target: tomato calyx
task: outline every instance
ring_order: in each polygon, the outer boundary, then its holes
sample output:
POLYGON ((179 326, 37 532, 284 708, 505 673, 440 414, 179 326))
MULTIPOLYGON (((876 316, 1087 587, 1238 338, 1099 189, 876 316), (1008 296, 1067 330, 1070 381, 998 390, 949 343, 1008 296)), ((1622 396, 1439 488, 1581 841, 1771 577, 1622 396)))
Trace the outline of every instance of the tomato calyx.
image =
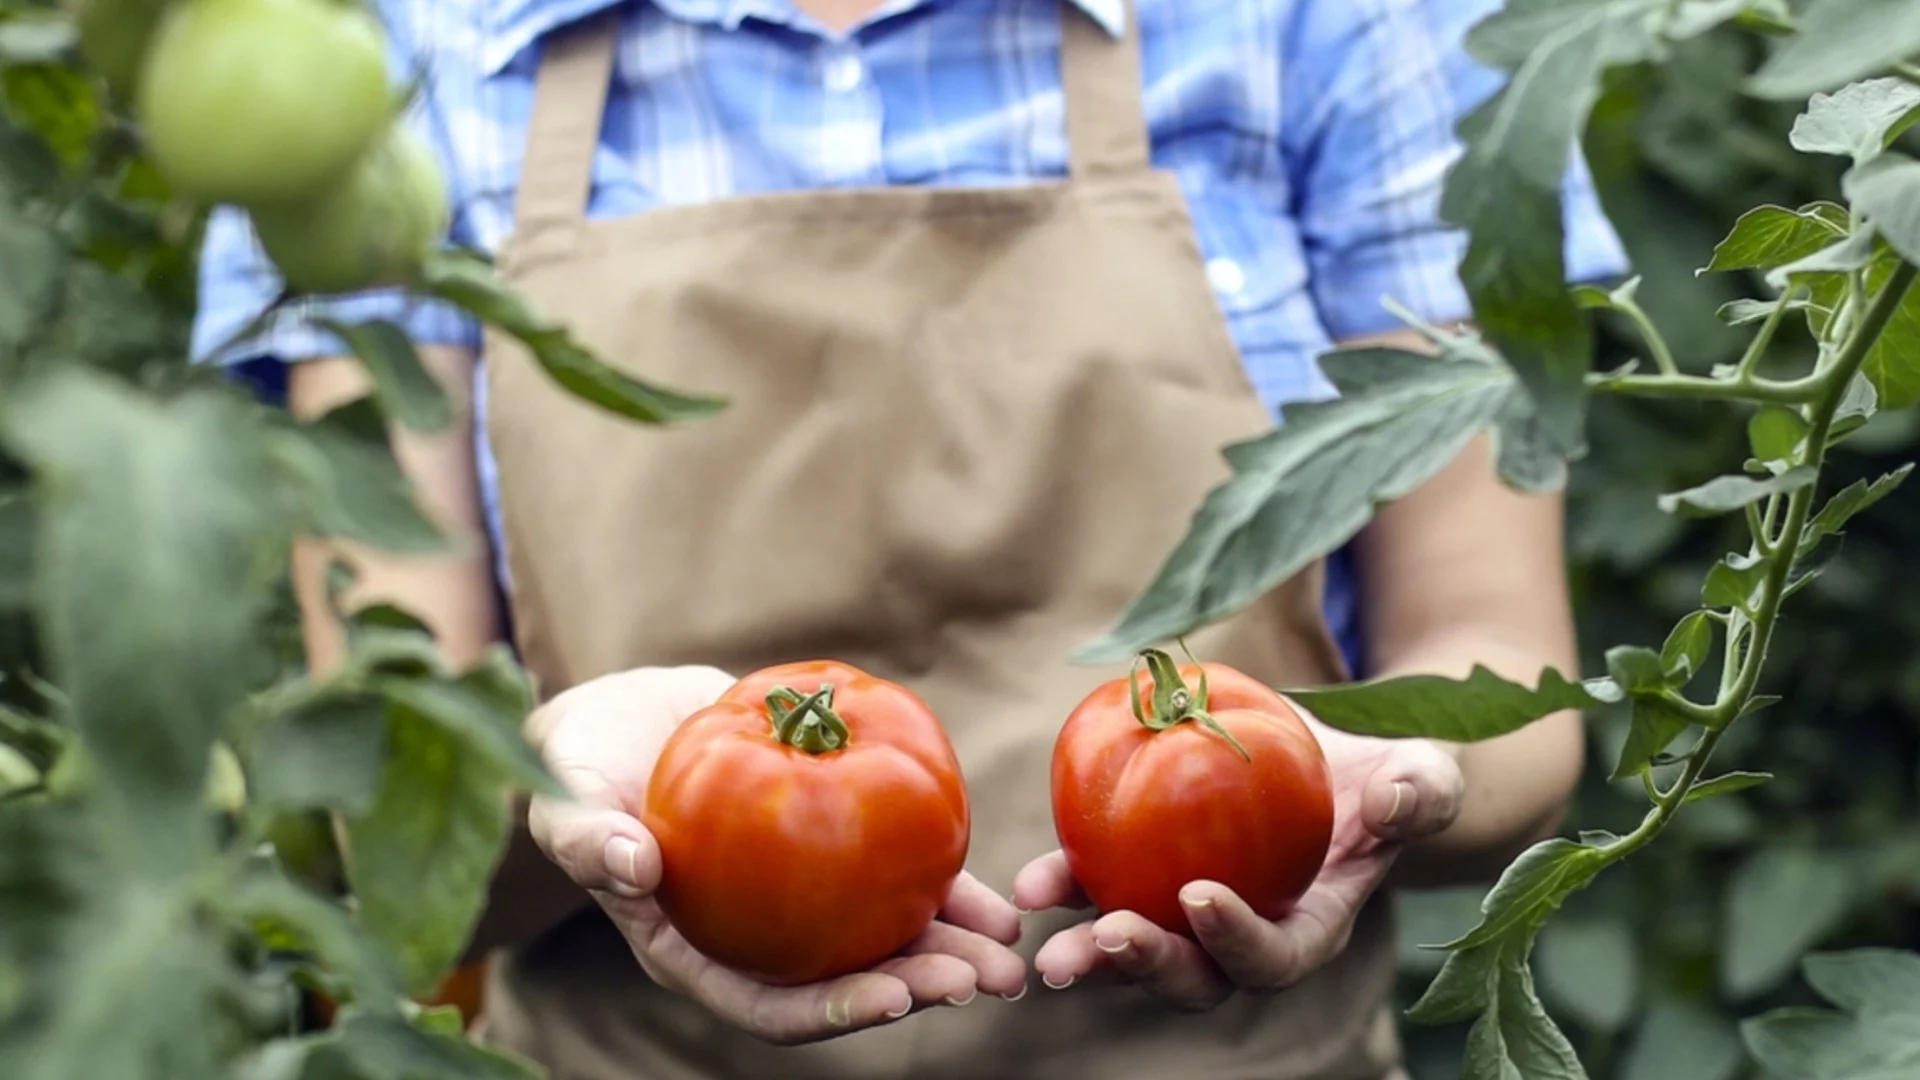
POLYGON ((1185 722, 1196 722, 1225 739, 1244 760, 1251 762, 1251 756, 1242 744, 1208 712, 1209 692, 1206 670, 1201 668, 1197 689, 1188 687, 1174 659, 1163 650, 1149 648, 1142 651, 1129 672, 1132 709, 1140 723, 1155 732, 1165 731, 1185 722), (1143 700, 1138 679, 1139 666, 1144 661, 1154 679, 1150 711, 1143 700))
POLYGON ((833 684, 824 684, 813 695, 803 697, 798 691, 786 686, 776 687, 767 694, 766 702, 773 725, 773 734, 778 741, 809 754, 818 754, 843 749, 849 741, 850 732, 845 720, 832 708, 833 684))

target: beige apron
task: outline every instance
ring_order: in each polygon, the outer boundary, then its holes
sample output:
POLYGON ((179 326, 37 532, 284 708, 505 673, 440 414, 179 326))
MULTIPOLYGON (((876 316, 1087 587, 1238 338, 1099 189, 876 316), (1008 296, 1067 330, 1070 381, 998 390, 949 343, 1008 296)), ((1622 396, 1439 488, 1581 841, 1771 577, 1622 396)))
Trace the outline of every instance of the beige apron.
MULTIPOLYGON (((791 659, 833 656, 913 686, 943 717, 964 767, 976 813, 969 869, 1003 894, 1024 862, 1054 847, 1048 790, 1051 742, 1071 707, 1096 684, 1125 670, 1071 665, 1071 650, 1109 626, 1170 550, 1208 488, 1225 475, 1220 446, 1269 428, 1205 279, 1189 216, 1173 176, 1150 168, 1135 20, 1118 40, 1063 1, 1063 63, 1071 181, 1007 189, 823 190, 660 209, 618 221, 583 216, 617 33, 612 16, 550 39, 540 73, 514 237, 501 255, 504 274, 613 362, 649 378, 731 396, 720 417, 669 429, 623 423, 561 394, 498 334, 487 339, 491 439, 499 462, 517 641, 544 694, 635 665, 709 663, 737 672, 791 659)), ((817 1045, 774 1049, 650 983, 597 909, 496 962, 486 1021, 488 1038, 543 1063, 557 1080, 865 1080, 869 1078, 1048 1080, 1379 1078, 1392 1072, 1399 1052, 1387 1009, 1394 954, 1385 902, 1371 906, 1341 960, 1282 996, 1238 996, 1205 1016, 1177 1015, 1127 985, 1034 989, 1016 1004, 989 997, 817 1045)), ((1234 621, 1193 637, 1194 650, 1275 683, 1327 683, 1345 674, 1321 613, 1322 575, 1316 566, 1234 621)), ((1025 956, 1071 918, 1058 913, 1027 918, 1025 956)))

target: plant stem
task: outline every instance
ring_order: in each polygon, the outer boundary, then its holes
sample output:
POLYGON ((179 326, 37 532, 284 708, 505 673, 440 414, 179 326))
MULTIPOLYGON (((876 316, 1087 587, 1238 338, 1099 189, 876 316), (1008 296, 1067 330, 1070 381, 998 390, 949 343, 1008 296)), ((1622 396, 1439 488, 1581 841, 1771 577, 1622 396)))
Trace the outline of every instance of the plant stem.
POLYGON ((1616 308, 1628 317, 1636 327, 1645 341, 1660 372, 1669 376, 1678 374, 1678 368, 1668 345, 1650 318, 1638 304, 1629 299, 1617 299, 1615 303, 1616 308))
POLYGON ((1594 392, 1619 393, 1648 397, 1712 400, 1716 401, 1739 400, 1762 404, 1803 405, 1815 399, 1823 387, 1817 374, 1790 381, 1768 380, 1754 377, 1723 379, 1686 375, 1611 376, 1599 373, 1587 377, 1588 388, 1594 392))
POLYGON ((1733 380, 1736 385, 1754 382, 1753 372, 1760 359, 1769 348, 1786 311, 1799 290, 1797 286, 1783 294, 1774 308, 1763 322, 1738 364, 1733 380))

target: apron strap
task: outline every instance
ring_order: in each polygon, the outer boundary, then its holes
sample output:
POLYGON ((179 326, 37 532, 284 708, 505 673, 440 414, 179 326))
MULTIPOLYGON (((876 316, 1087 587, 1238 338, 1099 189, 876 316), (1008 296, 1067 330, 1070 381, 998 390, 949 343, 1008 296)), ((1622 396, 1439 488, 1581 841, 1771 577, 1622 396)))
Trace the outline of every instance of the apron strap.
MULTIPOLYGON (((516 224, 521 230, 536 222, 568 222, 583 219, 591 186, 591 165, 598 145, 618 37, 618 12, 616 8, 546 37, 542 49, 516 206, 516 224)), ((1125 33, 1117 40, 1072 0, 1059 0, 1062 11, 1062 75, 1072 177, 1079 179, 1129 173, 1149 168, 1150 154, 1144 107, 1138 20, 1132 0, 1125 3, 1125 33)))
POLYGON ((1124 3, 1125 33, 1117 40, 1074 0, 1059 0, 1062 10, 1062 75, 1072 178, 1079 179, 1137 172, 1150 168, 1149 134, 1146 120, 1138 17, 1133 0, 1124 3))
POLYGON ((543 42, 516 205, 516 225, 521 231, 534 222, 570 222, 584 218, 591 187, 592 162, 599 144, 605 106, 613 73, 619 26, 617 7, 550 35, 543 42))

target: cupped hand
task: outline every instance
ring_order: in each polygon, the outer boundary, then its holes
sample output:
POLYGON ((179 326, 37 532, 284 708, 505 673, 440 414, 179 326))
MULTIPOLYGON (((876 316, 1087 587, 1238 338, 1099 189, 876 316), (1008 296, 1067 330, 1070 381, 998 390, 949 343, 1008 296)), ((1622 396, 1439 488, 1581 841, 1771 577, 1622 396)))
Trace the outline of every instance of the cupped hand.
MULTIPOLYGON (((1179 895, 1195 938, 1170 933, 1131 911, 1110 912, 1060 931, 1041 946, 1034 963, 1046 986, 1058 990, 1094 976, 1115 975, 1178 1009, 1204 1012, 1237 992, 1272 993, 1294 985, 1338 956, 1349 940, 1357 916, 1407 842, 1444 831, 1458 815, 1464 783, 1456 756, 1441 745, 1425 740, 1392 740, 1355 736, 1326 726, 1302 712, 1330 761, 1335 797, 1335 825, 1329 852, 1318 878, 1287 915, 1276 921, 1263 918, 1225 886, 1204 880, 1187 884, 1179 895)), ((1088 900, 1072 879, 1064 853, 1056 850, 1029 863, 1016 878, 1013 901, 1023 910, 1089 907, 1088 900)))
POLYGON ((1008 902, 965 873, 961 874, 937 920, 901 953, 868 971, 799 987, 771 987, 707 959, 676 932, 653 897, 662 880, 661 856, 653 838, 630 808, 641 807, 654 764, 672 731, 687 717, 714 702, 735 679, 712 667, 639 668, 584 683, 557 696, 528 719, 527 732, 572 798, 535 797, 529 809, 529 828, 542 849, 574 882, 589 891, 628 941, 643 970, 659 985, 694 999, 738 1028, 769 1042, 786 1045, 817 1041, 888 1023, 923 1007, 967 1004, 980 992, 1016 998, 1026 987, 1026 965, 1011 948, 1020 935, 1018 915, 1008 902))

